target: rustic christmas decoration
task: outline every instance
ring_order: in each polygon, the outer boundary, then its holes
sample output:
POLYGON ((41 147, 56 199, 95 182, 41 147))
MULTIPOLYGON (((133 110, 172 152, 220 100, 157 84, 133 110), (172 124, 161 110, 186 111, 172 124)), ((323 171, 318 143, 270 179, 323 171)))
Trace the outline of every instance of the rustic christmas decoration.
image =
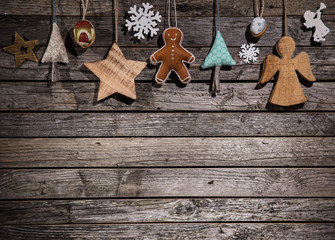
POLYGON ((82 0, 82 5, 83 13, 82 20, 76 23, 76 24, 73 31, 74 31, 74 38, 78 45, 83 48, 87 48, 91 46, 94 43, 95 39, 95 30, 93 24, 89 21, 85 19, 86 14, 88 5, 88 0, 82 0))
POLYGON ((14 44, 3 48, 3 50, 9 53, 14 55, 16 64, 18 68, 24 61, 28 60, 36 62, 38 62, 38 60, 33 50, 38 41, 38 40, 25 41, 19 34, 15 32, 15 37, 14 44))
POLYGON ((146 35, 150 34, 150 38, 157 34, 159 30, 159 28, 153 28, 157 26, 157 22, 161 22, 161 16, 158 11, 154 15, 154 11, 150 10, 150 9, 154 7, 148 3, 142 3, 143 8, 141 7, 140 6, 137 10, 137 6, 130 7, 129 14, 132 14, 130 18, 131 21, 127 20, 125 25, 128 29, 128 31, 129 31, 133 29, 136 33, 133 35, 139 39, 145 39, 145 35, 146 35))
POLYGON ((166 29, 163 33, 163 37, 165 44, 163 47, 150 56, 150 63, 155 64, 161 63, 158 71, 155 76, 156 82, 160 84, 164 83, 173 70, 178 76, 181 82, 185 84, 191 81, 191 77, 185 63, 191 63, 195 61, 195 57, 181 45, 183 34, 180 29, 172 27, 166 29))
POLYGON ((239 57, 246 63, 250 63, 250 61, 253 62, 257 61, 258 57, 258 56, 260 52, 259 48, 255 47, 255 44, 253 43, 249 43, 251 44, 242 44, 241 49, 241 51, 239 53, 239 57))
POLYGON ((253 2, 254 4, 254 8, 256 17, 253 19, 250 25, 250 31, 253 37, 254 36, 255 38, 259 38, 264 35, 265 32, 267 28, 267 24, 264 18, 262 17, 264 8, 264 0, 261 0, 261 6, 259 10, 258 7, 258 3, 257 5, 258 0, 254 0, 253 2))
POLYGON ((49 42, 41 61, 43 63, 51 62, 52 63, 52 67, 51 80, 53 82, 57 81, 57 62, 65 63, 69 63, 69 59, 67 54, 66 49, 57 24, 56 11, 56 0, 53 0, 53 25, 51 34, 49 42))
POLYGON ((229 52, 225 42, 220 32, 220 18, 219 11, 220 7, 219 4, 219 0, 217 0, 217 10, 216 31, 217 29, 215 40, 211 49, 201 66, 203 69, 215 67, 214 78, 212 82, 211 89, 212 95, 215 96, 219 91, 220 93, 220 79, 219 75, 221 67, 222 66, 233 66, 236 64, 229 52))
POLYGON ((163 33, 163 38, 165 45, 160 49, 154 53, 150 57, 150 62, 155 65, 160 64, 159 70, 157 72, 155 76, 156 83, 162 84, 166 81, 172 71, 176 73, 180 81, 185 84, 189 83, 191 81, 191 77, 188 69, 184 63, 191 63, 195 61, 195 57, 181 45, 183 38, 183 34, 181 30, 177 28, 176 4, 175 0, 174 2, 176 27, 171 27, 170 14, 170 0, 169 1, 169 11, 168 16, 169 28, 165 29, 163 33))
POLYGON ((90 63, 84 63, 84 65, 92 71, 96 76, 100 78, 100 85, 98 95, 98 101, 99 101, 117 92, 130 98, 136 100, 135 82, 134 80, 146 66, 146 62, 127 60, 124 56, 122 52, 117 43, 114 43, 107 56, 104 60, 96 62, 90 63))
POLYGON ((98 95, 98 101, 102 100, 115 93, 119 93, 132 99, 136 100, 135 79, 141 72, 146 66, 146 62, 127 60, 124 56, 122 52, 117 43, 118 41, 118 36, 117 32, 118 26, 117 22, 118 16, 118 1, 114 0, 115 16, 115 42, 110 50, 107 55, 106 59, 97 62, 89 63, 84 63, 84 65, 92 71, 96 76, 100 78, 100 83, 98 95))
POLYGON ((322 10, 326 8, 326 5, 323 3, 321 3, 319 9, 315 12, 317 13, 312 12, 309 10, 304 13, 304 17, 305 21, 304 24, 307 28, 315 28, 315 30, 313 36, 313 40, 316 42, 325 41, 325 36, 331 31, 325 25, 322 21, 321 18, 322 10))
POLYGON ((292 59, 292 55, 295 49, 295 43, 293 39, 287 36, 286 0, 284 0, 284 36, 276 43, 276 49, 281 58, 274 55, 268 55, 264 61, 262 75, 258 83, 259 84, 263 84, 267 82, 279 71, 276 83, 270 97, 269 102, 276 105, 283 106, 290 106, 305 103, 307 100, 300 85, 297 73, 306 80, 313 82, 316 80, 311 70, 309 58, 307 52, 302 52, 292 59))

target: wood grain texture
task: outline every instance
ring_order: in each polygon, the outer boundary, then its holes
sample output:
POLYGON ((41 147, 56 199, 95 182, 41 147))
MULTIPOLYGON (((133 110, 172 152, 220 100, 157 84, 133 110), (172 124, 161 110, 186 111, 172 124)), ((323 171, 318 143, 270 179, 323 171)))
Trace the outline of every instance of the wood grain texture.
MULTIPOLYGON (((28 39, 39 39, 38 46, 47 46, 48 40, 51 30, 50 17, 44 16, 0 16, 0 20, 3 24, 0 27, 0 46, 5 46, 11 43, 12 37, 14 33, 13 29, 22 36, 28 39)), ((189 47, 208 47, 212 44, 213 28, 213 19, 206 17, 184 17, 183 21, 179 21, 178 27, 183 31, 184 35, 183 46, 187 48, 189 47), (194 32, 201 32, 203 37, 196 37, 194 32)), ((247 27, 254 17, 221 17, 222 35, 229 47, 239 47, 247 41, 245 36, 247 27)), ((100 46, 109 47, 114 43, 113 34, 114 31, 112 25, 113 17, 93 17, 89 19, 95 27, 96 37, 95 43, 91 46, 100 46)), ((282 17, 267 17, 268 29, 265 35, 257 42, 257 46, 265 46, 272 47, 282 36, 282 17)), ((288 35, 292 37, 298 46, 310 46, 311 31, 304 31, 301 29, 302 25, 300 21, 301 16, 288 17, 288 35)), ((138 41, 134 41, 132 36, 122 30, 122 26, 120 24, 118 43, 121 47, 125 46, 129 47, 148 46, 159 48, 157 43, 162 44, 160 36, 166 26, 161 26, 157 36, 150 40, 138 41)), ((72 32, 72 28, 79 19, 78 17, 65 16, 63 17, 58 17, 58 24, 61 34, 65 40, 65 44, 70 52, 75 45, 72 32)), ((335 19, 335 15, 324 15, 322 19, 326 26, 330 26, 330 32, 327 36, 327 41, 321 46, 331 46, 335 45, 335 32, 332 28, 335 19)), ((82 50, 75 54, 79 55, 86 50, 82 50)), ((123 18, 120 18, 119 23, 125 22, 123 18)))
MULTIPOLYGON (((156 68, 149 66, 136 78, 138 101, 131 103, 122 98, 114 97, 100 103, 96 101, 99 79, 82 64, 104 59, 114 41, 113 12, 113 1, 90 0, 87 17, 95 26, 97 38, 93 46, 85 50, 75 45, 73 37, 73 27, 80 18, 80 1, 57 0, 57 11, 60 33, 67 47, 70 63, 66 65, 58 64, 61 83, 47 84, 52 65, 26 62, 16 69, 12 55, 0 50, 0 137, 0 218, 0 239, 188 239, 271 240, 275 239, 304 240, 333 240, 335 235, 335 120, 334 109, 335 57, 333 53, 335 44, 335 1, 325 0, 326 8, 322 19, 331 32, 321 46, 311 46, 312 31, 306 31, 301 21, 302 14, 307 10, 315 11, 320 3, 310 0, 290 1, 288 9, 288 34, 296 41, 296 53, 304 51, 309 53, 312 71, 318 81, 311 87, 302 86, 309 101, 301 109, 273 109, 265 105, 274 83, 255 91, 263 60, 269 54, 275 54, 273 47, 282 35, 282 1, 266 0, 264 14, 269 29, 257 44, 261 52, 258 62, 246 65, 237 57, 241 44, 247 42, 246 30, 253 18, 252 1, 228 0, 221 5, 221 28, 222 34, 237 65, 230 70, 221 68, 222 91, 217 98, 209 96, 209 85, 213 72, 200 70, 200 66, 210 49, 214 30, 215 0, 193 0, 177 1, 178 24, 185 35, 183 45, 194 54, 197 60, 190 68, 193 82, 184 88, 177 87, 174 79, 159 89, 152 85, 156 68)), ((39 39, 39 44, 35 49, 38 59, 42 57, 51 32, 52 0, 13 0, 0 2, 0 47, 11 45, 15 30, 26 39, 39 39)), ((119 46, 127 59, 148 62, 149 55, 163 45, 160 37, 138 41, 124 30, 126 11, 137 2, 133 0, 119 1, 119 46)), ((160 35, 167 26, 166 1, 153 1, 154 10, 159 10, 164 19, 159 25, 160 35)))
POLYGON ((309 221, 326 222, 335 220, 335 208, 334 199, 256 199, 236 198, 230 199, 214 198, 204 199, 197 198, 193 199, 129 199, 107 200, 70 200, 36 201, 0 201, 0 208, 1 213, 0 220, 0 224, 6 225, 13 224, 82 224, 94 223, 99 224, 118 223, 169 222, 229 222, 248 221, 252 222, 267 221, 271 222, 300 221, 298 222, 309 221))
POLYGON ((128 97, 136 101, 135 79, 147 65, 144 61, 127 60, 124 56, 120 48, 117 43, 114 43, 112 47, 109 51, 106 58, 102 60, 94 62, 89 62, 83 63, 87 68, 98 77, 100 78, 100 84, 97 99, 98 102, 106 98, 115 93, 118 93, 128 97))
MULTIPOLYGON (((70 61, 67 65, 58 64, 61 81, 68 80, 74 81, 79 80, 98 81, 99 79, 82 64, 86 62, 92 62, 102 60, 108 51, 110 47, 91 47, 80 55, 77 56, 73 53, 82 51, 80 47, 75 47, 69 55, 70 61)), ((25 62, 20 68, 16 68, 13 62, 13 58, 11 55, 1 51, 0 54, 0 80, 40 80, 47 81, 50 70, 50 64, 40 64, 25 62), (37 70, 39 74, 36 74, 37 70)), ((258 61, 247 65, 238 57, 239 47, 230 47, 229 50, 238 64, 231 69, 222 69, 221 78, 222 81, 229 80, 252 80, 257 81, 259 77, 261 69, 261 64, 264 58, 269 54, 273 53, 273 47, 260 47, 260 53, 258 61)), ((335 70, 335 57, 331 54, 332 48, 328 47, 317 48, 313 47, 297 47, 297 52, 305 51, 309 54, 313 72, 318 80, 334 80, 335 70)), ((208 53, 209 47, 201 47, 199 48, 190 48, 190 50, 196 57, 195 63, 191 65, 190 70, 192 78, 192 82, 200 80, 211 80, 212 70, 200 70, 200 65, 208 53)), ((152 47, 151 48, 145 47, 141 48, 131 47, 122 47, 121 49, 127 59, 147 61, 150 54, 158 49, 152 47)), ((136 81, 148 80, 152 80, 157 69, 148 65, 136 79, 136 81)), ((36 54, 40 59, 45 51, 45 47, 38 47, 36 54)))
POLYGON ((329 168, 179 168, 142 168, 138 169, 36 169, 14 170, 0 170, 0 193, 1 199, 32 199, 55 198, 96 198, 119 197, 232 197, 309 197, 335 197, 335 168, 329 168))
MULTIPOLYGON (((0 15, 51 15, 52 11, 50 2, 46 0, 25 1, 23 2, 19 0, 13 0, 11 1, 3 1, 0 5, 0 15)), ((207 0, 185 0, 177 3, 177 14, 179 17, 188 16, 213 16, 213 1, 207 0)), ((246 2, 242 0, 228 0, 220 7, 220 16, 254 16, 253 6, 252 1, 246 2)), ((90 0, 86 17, 97 16, 113 16, 113 1, 90 0)), ((57 2, 57 16, 69 15, 78 16, 80 13, 80 0, 73 1, 59 0, 57 2)), ((303 0, 299 1, 289 2, 288 15, 302 15, 304 10, 308 10, 307 6, 314 10, 317 6, 314 0, 303 0)), ((272 0, 266 0, 265 5, 264 16, 282 16, 282 4, 280 1, 272 0)), ((132 5, 140 3, 133 0, 124 0, 119 2, 119 13, 124 14, 132 5)), ((166 11, 167 5, 166 1, 156 1, 158 0, 150 2, 154 5, 154 10, 160 11, 163 16, 166 15, 166 11)), ((335 6, 334 2, 330 0, 324 1, 327 6, 326 14, 335 14, 335 6)))
POLYGON ((292 138, 174 138, 49 138, 38 138, 32 139, 20 138, 0 139, 0 168, 47 168, 56 167, 60 168, 71 167, 141 167, 216 166, 335 166, 335 138, 294 137, 292 138))
POLYGON ((168 112, 162 113, 140 112, 134 113, 130 112, 126 113, 103 113, 99 112, 93 113, 89 112, 85 113, 1 113, 0 120, 0 137, 119 137, 138 137, 145 136, 149 137, 178 136, 204 136, 245 136, 334 136, 335 130, 335 114, 330 112, 302 113, 298 112, 294 113, 259 113, 237 112, 206 112, 200 113, 190 112, 186 113, 180 112, 172 113, 168 112))
POLYGON ((105 225, 89 224, 91 225, 77 225, 73 224, 67 225, 39 225, 33 226, 29 225, 7 226, 0 226, 0 238, 5 239, 30 239, 34 240, 47 239, 107 239, 135 239, 142 240, 147 239, 151 240, 160 239, 164 240, 177 239, 184 239, 195 240, 202 239, 206 240, 221 239, 258 240, 271 240, 275 239, 288 240, 313 240, 317 239, 328 240, 333 240, 335 232, 335 224, 329 223, 330 224, 323 223, 299 224, 295 223, 291 224, 277 224, 275 223, 261 224, 197 224, 193 223, 189 224, 127 224, 105 225))
MULTIPOLYGON (((263 111, 267 109, 267 103, 273 84, 269 84, 265 88, 255 90, 256 83, 222 83, 221 91, 216 97, 212 97, 209 91, 209 83, 193 83, 189 84, 184 88, 177 87, 176 84, 167 83, 163 87, 157 88, 151 83, 136 83, 137 100, 131 104, 125 104, 112 98, 101 102, 97 102, 98 89, 99 83, 71 82, 65 82, 53 84, 42 82, 30 82, 22 84, 15 82, 0 82, 0 110, 3 111, 129 111, 174 111, 178 110, 189 111, 223 111, 227 110, 232 111, 263 111)), ((335 89, 335 82, 315 82, 312 87, 306 87, 302 85, 308 101, 299 111, 332 111, 335 107, 335 100, 333 96, 335 89)))

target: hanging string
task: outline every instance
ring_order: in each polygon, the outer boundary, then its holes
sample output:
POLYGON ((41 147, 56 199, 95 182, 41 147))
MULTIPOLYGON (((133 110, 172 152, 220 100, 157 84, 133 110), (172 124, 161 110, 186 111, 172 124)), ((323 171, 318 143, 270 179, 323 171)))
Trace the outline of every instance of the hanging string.
POLYGON ((287 0, 283 0, 283 6, 284 4, 283 9, 284 13, 283 14, 284 16, 282 17, 284 17, 283 21, 284 19, 283 23, 284 27, 284 36, 287 36, 287 0))
POLYGON ((217 12, 216 21, 216 31, 220 31, 220 2, 219 4, 220 0, 217 0, 216 3, 217 12))
POLYGON ((53 17, 52 22, 58 23, 57 22, 56 13, 56 9, 57 5, 56 4, 56 0, 53 0, 53 17))
POLYGON ((90 0, 86 0, 86 3, 85 0, 83 0, 81 1, 82 5, 83 13, 82 20, 85 20, 85 18, 88 6, 88 1, 90 0))
POLYGON ((261 6, 259 10, 258 5, 258 0, 253 0, 254 8, 254 12, 256 17, 262 17, 264 9, 265 4, 264 1, 265 0, 260 0, 261 6))
MULTIPOLYGON (((170 28, 171 26, 171 0, 168 0, 168 24, 170 28)), ((175 27, 177 27, 177 17, 176 4, 176 0, 174 0, 174 9, 175 23, 175 27)))
POLYGON ((118 0, 114 0, 114 9, 115 25, 115 43, 119 42, 118 41, 118 0))

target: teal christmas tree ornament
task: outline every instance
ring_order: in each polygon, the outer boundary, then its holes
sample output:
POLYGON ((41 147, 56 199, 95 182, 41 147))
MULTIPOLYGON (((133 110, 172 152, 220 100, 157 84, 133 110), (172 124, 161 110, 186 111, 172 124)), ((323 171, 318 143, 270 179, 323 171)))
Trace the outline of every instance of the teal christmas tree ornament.
POLYGON ((204 61, 201 66, 203 68, 220 67, 224 65, 228 66, 232 66, 236 65, 236 63, 229 52, 225 42, 220 32, 221 31, 217 31, 214 43, 209 53, 204 61))
POLYGON ((236 63, 232 57, 222 36, 220 31, 219 0, 216 1, 217 4, 216 9, 217 7, 216 30, 216 34, 214 42, 209 53, 202 64, 201 67, 203 69, 215 67, 214 76, 211 86, 211 91, 213 96, 216 96, 217 93, 220 92, 220 79, 219 77, 221 66, 232 66, 236 65, 236 63))

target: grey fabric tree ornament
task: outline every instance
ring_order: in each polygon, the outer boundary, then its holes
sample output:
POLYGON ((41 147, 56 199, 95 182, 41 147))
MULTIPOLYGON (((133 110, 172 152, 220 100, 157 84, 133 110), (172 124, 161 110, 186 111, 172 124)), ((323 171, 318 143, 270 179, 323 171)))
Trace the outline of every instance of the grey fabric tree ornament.
POLYGON ((58 73, 57 64, 58 62, 63 63, 69 63, 69 60, 67 52, 62 38, 57 24, 56 13, 56 0, 53 0, 53 23, 52 30, 49 42, 41 61, 43 63, 47 63, 51 62, 52 64, 51 81, 55 83, 58 79, 57 80, 58 73))

